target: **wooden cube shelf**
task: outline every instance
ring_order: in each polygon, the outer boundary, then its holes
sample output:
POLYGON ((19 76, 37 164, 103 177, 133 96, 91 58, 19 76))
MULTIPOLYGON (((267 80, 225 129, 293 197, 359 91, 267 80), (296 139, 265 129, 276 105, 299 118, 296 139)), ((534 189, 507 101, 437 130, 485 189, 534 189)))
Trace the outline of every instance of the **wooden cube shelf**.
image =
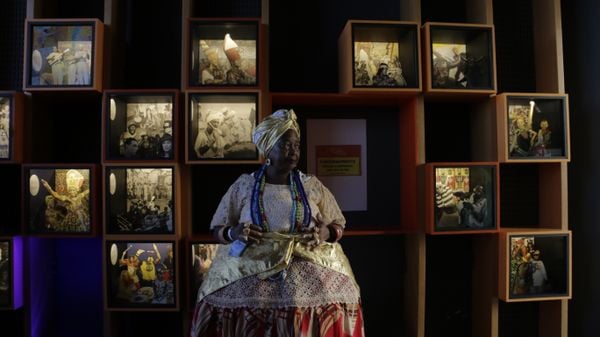
POLYGON ((25 23, 25 41, 23 81, 23 91, 102 91, 103 75, 104 25, 99 19, 27 19, 25 23))
POLYGON ((427 234, 459 234, 496 233, 499 226, 499 190, 498 186, 499 172, 498 162, 472 162, 462 163, 429 163, 425 165, 425 204, 426 216, 425 227, 427 234))
POLYGON ((97 164, 53 164, 26 164, 22 166, 22 191, 23 199, 22 222, 25 233, 35 236, 66 237, 95 236, 97 227, 101 223, 97 211, 97 198, 99 194, 97 186, 97 164))
POLYGON ((420 54, 420 31, 416 22, 349 20, 346 24, 338 40, 339 77, 340 93, 366 93, 387 92, 411 94, 418 94, 421 90, 420 75, 421 71, 420 54))
POLYGON ((495 42, 493 25, 444 23, 428 22, 422 28, 422 35, 424 39, 424 47, 423 60, 425 67, 423 82, 425 83, 424 92, 429 94, 491 95, 496 92, 495 42))
POLYGON ((564 94, 534 93, 503 93, 496 96, 496 117, 498 154, 500 162, 525 163, 566 162, 570 161, 570 139, 568 95, 564 94))
POLYGON ((180 291, 178 255, 178 242, 174 240, 165 240, 161 238, 151 239, 143 239, 133 236, 116 239, 105 239, 104 244, 104 252, 103 256, 105 293, 105 309, 109 311, 178 311, 180 306, 180 291))
POLYGON ((104 91, 103 98, 102 140, 103 149, 102 154, 104 163, 115 162, 177 162, 179 151, 179 90, 156 90, 110 90, 104 91))
POLYGON ((506 302, 543 301, 570 299, 572 284, 572 264, 571 231, 537 230, 533 231, 527 230, 501 231, 499 242, 499 268, 498 297, 506 302))

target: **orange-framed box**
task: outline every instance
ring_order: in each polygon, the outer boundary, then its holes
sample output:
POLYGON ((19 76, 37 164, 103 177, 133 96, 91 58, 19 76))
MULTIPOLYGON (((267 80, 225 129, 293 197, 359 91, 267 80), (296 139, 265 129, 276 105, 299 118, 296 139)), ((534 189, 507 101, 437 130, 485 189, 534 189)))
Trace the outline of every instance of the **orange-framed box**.
POLYGON ((422 54, 424 67, 423 77, 424 89, 424 94, 452 95, 490 95, 496 93, 495 37, 493 25, 458 23, 428 22, 422 26, 423 50, 422 54), (483 79, 476 77, 478 67, 483 79), (463 71, 458 71, 460 66, 463 71), (486 69, 482 70, 486 64, 486 69))
POLYGON ((558 162, 569 162, 571 157, 570 142, 569 112, 568 95, 551 93, 502 93, 495 96, 496 108, 497 140, 499 161, 509 163, 535 163, 558 162), (522 149, 518 146, 519 140, 525 138, 520 136, 521 133, 526 135, 529 142, 527 149, 522 149), (550 147, 544 144, 543 135, 543 129, 549 131, 550 147), (561 147, 555 147, 557 143, 561 147))
POLYGON ((425 233, 442 235, 455 234, 468 234, 497 233, 500 223, 499 163, 495 162, 442 162, 438 163, 428 163, 424 165, 425 177, 425 233))
POLYGON ((348 20, 338 40, 339 87, 341 93, 373 93, 418 94, 422 91, 421 76, 421 60, 420 31, 418 23, 407 21, 348 20))
POLYGON ((100 20, 92 18, 72 18, 68 19, 26 19, 25 24, 25 29, 23 85, 23 91, 92 91, 101 92, 103 82, 104 25, 100 20))
POLYGON ((501 230, 499 235, 498 288, 498 296, 502 301, 511 302, 550 301, 555 300, 570 299, 572 295, 572 234, 570 230, 524 229, 513 229, 509 230, 501 230))

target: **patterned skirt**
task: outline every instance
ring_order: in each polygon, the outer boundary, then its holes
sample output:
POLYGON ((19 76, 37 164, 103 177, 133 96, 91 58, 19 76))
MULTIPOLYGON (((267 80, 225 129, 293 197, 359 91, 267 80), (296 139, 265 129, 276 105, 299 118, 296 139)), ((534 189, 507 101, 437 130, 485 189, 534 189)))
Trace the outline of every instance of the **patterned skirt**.
POLYGON ((294 259, 288 268, 286 277, 273 280, 261 280, 254 276, 244 278, 207 296, 197 304, 194 312, 191 335, 193 337, 364 337, 363 319, 358 290, 353 280, 349 277, 303 260, 294 259))

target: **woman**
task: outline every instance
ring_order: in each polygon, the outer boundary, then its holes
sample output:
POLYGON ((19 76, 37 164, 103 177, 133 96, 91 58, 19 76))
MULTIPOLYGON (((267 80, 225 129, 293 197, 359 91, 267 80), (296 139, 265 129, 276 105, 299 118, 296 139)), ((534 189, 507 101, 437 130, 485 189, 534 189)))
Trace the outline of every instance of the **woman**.
POLYGON ((259 124, 253 132, 253 141, 267 161, 257 172, 240 176, 223 197, 211 223, 211 229, 221 244, 199 291, 192 326, 191 336, 245 336, 302 337, 329 336, 364 336, 363 322, 358 288, 347 259, 337 241, 342 237, 345 220, 332 194, 316 177, 303 174, 296 168, 300 154, 299 128, 293 110, 278 110, 259 124))

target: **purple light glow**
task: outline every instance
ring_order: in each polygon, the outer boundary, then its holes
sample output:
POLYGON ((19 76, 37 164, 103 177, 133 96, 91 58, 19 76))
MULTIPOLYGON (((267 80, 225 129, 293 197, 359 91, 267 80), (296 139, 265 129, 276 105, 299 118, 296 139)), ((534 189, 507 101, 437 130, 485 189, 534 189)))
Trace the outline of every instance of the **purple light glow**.
POLYGON ((13 237, 12 242, 12 248, 13 270, 12 274, 13 278, 13 309, 19 308, 23 306, 23 296, 24 292, 23 275, 23 241, 22 237, 13 237))

